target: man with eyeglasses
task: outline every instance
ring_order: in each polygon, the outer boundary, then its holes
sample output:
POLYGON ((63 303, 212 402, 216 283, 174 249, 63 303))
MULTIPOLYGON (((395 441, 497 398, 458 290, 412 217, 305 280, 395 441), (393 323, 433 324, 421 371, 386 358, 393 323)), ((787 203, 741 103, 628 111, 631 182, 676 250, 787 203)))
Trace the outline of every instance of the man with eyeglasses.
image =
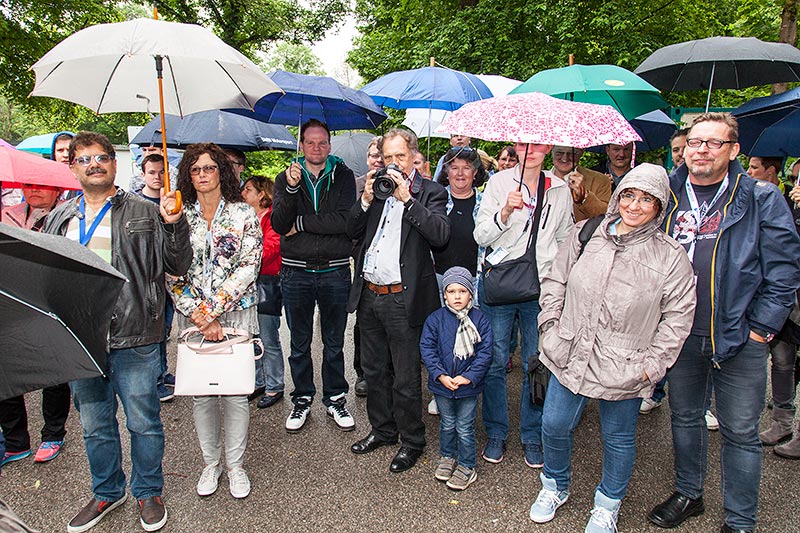
POLYGON ((322 401, 328 415, 342 432, 355 429, 355 422, 345 405, 349 386, 345 377, 343 345, 347 318, 347 299, 351 285, 350 257, 352 252, 352 243, 345 230, 348 213, 355 200, 355 180, 352 172, 340 158, 331 155, 330 132, 326 124, 313 118, 301 126, 300 140, 303 156, 293 161, 289 168, 276 177, 271 221, 274 229, 281 237, 281 285, 287 323, 291 333, 291 350, 289 361, 294 387, 291 395, 293 407, 284 425, 288 433, 300 432, 306 422, 316 391, 311 350, 315 306, 319 309, 323 345, 322 362, 322 401))
POLYGON ((762 451, 759 436, 759 418, 765 402, 768 343, 782 327, 795 301, 795 292, 800 286, 800 243, 787 204, 775 185, 748 177, 736 158, 739 152, 737 121, 729 113, 705 113, 696 118, 688 134, 684 153, 685 165, 678 168, 670 184, 673 193, 667 208, 664 230, 686 249, 695 271, 697 302, 691 333, 668 376, 676 481, 674 494, 651 510, 647 518, 659 527, 672 528, 704 512, 703 491, 707 465, 708 434, 704 417, 708 381, 713 383, 722 440, 721 464, 724 516, 721 532, 747 532, 755 529, 761 471, 762 451))
POLYGON ((131 461, 131 492, 139 502, 141 527, 146 531, 157 531, 167 522, 167 512, 161 497, 163 486, 162 464, 164 441, 156 383, 161 371, 159 344, 164 339, 165 327, 164 311, 166 297, 165 272, 177 276, 186 273, 192 261, 189 227, 182 210, 176 210, 175 193, 162 194, 158 205, 114 186, 117 164, 114 148, 105 136, 92 132, 80 132, 72 140, 69 149, 69 166, 83 188, 83 196, 63 203, 50 213, 43 231, 78 241, 120 271, 127 279, 116 303, 110 327, 107 376, 70 382, 75 406, 79 412, 92 479, 93 498, 68 522, 67 530, 72 533, 87 531, 127 500, 127 495, 117 415, 118 401, 122 404, 130 437, 131 461))
POLYGON ((611 194, 611 183, 603 174, 578 165, 584 151, 578 148, 566 146, 555 146, 552 151, 553 165, 552 172, 568 184, 573 198, 573 213, 576 223, 598 215, 605 214, 611 194))

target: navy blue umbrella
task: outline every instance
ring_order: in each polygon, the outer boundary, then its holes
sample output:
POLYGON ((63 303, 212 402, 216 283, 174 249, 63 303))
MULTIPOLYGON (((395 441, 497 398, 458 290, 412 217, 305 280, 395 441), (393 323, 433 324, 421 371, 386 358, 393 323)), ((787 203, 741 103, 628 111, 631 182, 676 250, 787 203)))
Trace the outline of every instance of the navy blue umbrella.
MULTIPOLYGON (((175 115, 165 115, 167 136, 166 141, 168 148, 184 148, 191 143, 212 142, 226 148, 234 148, 244 151, 255 151, 269 149, 294 150, 297 140, 284 126, 268 124, 253 117, 253 113, 248 111, 249 115, 241 114, 234 114, 216 110, 212 110, 187 115, 183 119, 175 115)), ((161 139, 161 127, 160 116, 152 120, 130 141, 143 147, 154 143, 160 145, 161 139)))
POLYGON ((493 97, 491 90, 475 75, 445 68, 431 66, 422 68, 389 73, 373 81, 362 88, 378 105, 398 109, 420 108, 429 109, 440 109, 452 111, 469 102, 493 97))
MULTIPOLYGON (((637 152, 644 152, 660 148, 668 144, 671 136, 677 130, 677 126, 673 120, 661 110, 655 110, 639 116, 628 121, 637 133, 638 133, 642 140, 635 143, 637 152)), ((600 146, 587 149, 592 152, 600 153, 604 153, 604 147, 600 146)))
POLYGON ((732 113, 737 119, 739 124, 739 142, 742 152, 750 156, 769 157, 782 157, 800 155, 800 87, 780 94, 754 99, 735 109, 732 113))
MULTIPOLYGON (((331 130, 374 129, 386 119, 387 115, 364 92, 350 88, 329 77, 313 76, 298 74, 279 70, 267 75, 284 90, 285 94, 272 93, 260 99, 254 107, 253 117, 268 123, 298 126, 312 118, 325 122, 331 130)), ((228 109, 228 112, 247 115, 248 110, 228 109)))

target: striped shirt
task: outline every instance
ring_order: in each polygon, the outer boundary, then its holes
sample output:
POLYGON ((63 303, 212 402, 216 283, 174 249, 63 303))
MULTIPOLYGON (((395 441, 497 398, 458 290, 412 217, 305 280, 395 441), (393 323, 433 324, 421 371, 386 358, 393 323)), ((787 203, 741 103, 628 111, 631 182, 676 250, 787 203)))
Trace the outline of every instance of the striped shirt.
MULTIPOLYGON (((100 222, 86 247, 94 252, 105 261, 111 264, 112 254, 112 228, 111 224, 112 216, 112 209, 108 209, 104 217, 100 222)), ((68 226, 66 237, 76 242, 80 242, 80 219, 76 216, 71 219, 68 226)), ((86 232, 91 227, 98 213, 92 210, 87 203, 85 220, 86 232)))

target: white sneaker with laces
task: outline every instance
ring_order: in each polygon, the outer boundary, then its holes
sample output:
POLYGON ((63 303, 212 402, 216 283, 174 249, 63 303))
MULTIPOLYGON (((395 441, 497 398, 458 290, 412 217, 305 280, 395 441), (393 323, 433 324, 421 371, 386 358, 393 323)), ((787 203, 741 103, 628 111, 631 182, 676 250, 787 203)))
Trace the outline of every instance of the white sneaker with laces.
POLYGON ((340 430, 345 431, 352 431, 355 427, 355 423, 354 419, 343 404, 335 403, 328 407, 327 408, 327 415, 333 419, 340 430))
POLYGON ((546 477, 544 473, 540 473, 540 477, 543 487, 540 491, 535 501, 531 506, 529 515, 531 520, 537 523, 545 523, 550 521, 554 518, 556 510, 568 500, 569 494, 568 490, 558 491, 555 480, 546 477))
POLYGON ((222 473, 222 469, 217 462, 205 467, 202 472, 196 488, 198 496, 207 496, 213 494, 218 489, 218 480, 222 473))
POLYGON ((427 407, 427 410, 428 414, 432 415, 437 416, 440 414, 436 403, 436 399, 432 398, 427 407))
POLYGON ((230 492, 233 497, 241 499, 246 497, 250 494, 251 488, 250 481, 244 469, 240 467, 235 467, 228 470, 227 476, 228 474, 230 492))
POLYGON ((662 401, 656 401, 650 398, 644 398, 641 402, 639 413, 643 415, 649 414, 651 412, 662 405, 662 401))
POLYGON ((305 423, 311 408, 311 403, 300 400, 298 403, 294 404, 292 411, 286 421, 285 427, 288 433, 295 433, 301 430, 305 423))
POLYGON ((714 414, 708 409, 705 413, 705 421, 708 431, 714 431, 719 430, 719 424, 718 420, 714 414))

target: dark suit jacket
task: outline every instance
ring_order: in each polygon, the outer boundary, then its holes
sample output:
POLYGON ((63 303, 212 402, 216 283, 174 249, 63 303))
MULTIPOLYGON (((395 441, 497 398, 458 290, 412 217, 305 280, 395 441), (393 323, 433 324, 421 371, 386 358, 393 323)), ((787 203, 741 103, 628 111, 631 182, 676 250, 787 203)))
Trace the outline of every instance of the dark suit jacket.
MULTIPOLYGON (((409 327, 420 327, 431 312, 440 307, 437 282, 430 247, 440 247, 446 244, 450 235, 450 225, 446 213, 447 193, 442 186, 417 174, 412 186, 411 193, 414 199, 413 203, 404 209, 401 237, 400 259, 401 277, 409 327)), ((362 210, 360 199, 351 208, 346 227, 347 235, 360 243, 356 254, 355 273, 348 304, 348 312, 354 312, 358 306, 364 284, 363 271, 364 256, 376 233, 384 205, 383 201, 375 199, 367 211, 362 210)))

